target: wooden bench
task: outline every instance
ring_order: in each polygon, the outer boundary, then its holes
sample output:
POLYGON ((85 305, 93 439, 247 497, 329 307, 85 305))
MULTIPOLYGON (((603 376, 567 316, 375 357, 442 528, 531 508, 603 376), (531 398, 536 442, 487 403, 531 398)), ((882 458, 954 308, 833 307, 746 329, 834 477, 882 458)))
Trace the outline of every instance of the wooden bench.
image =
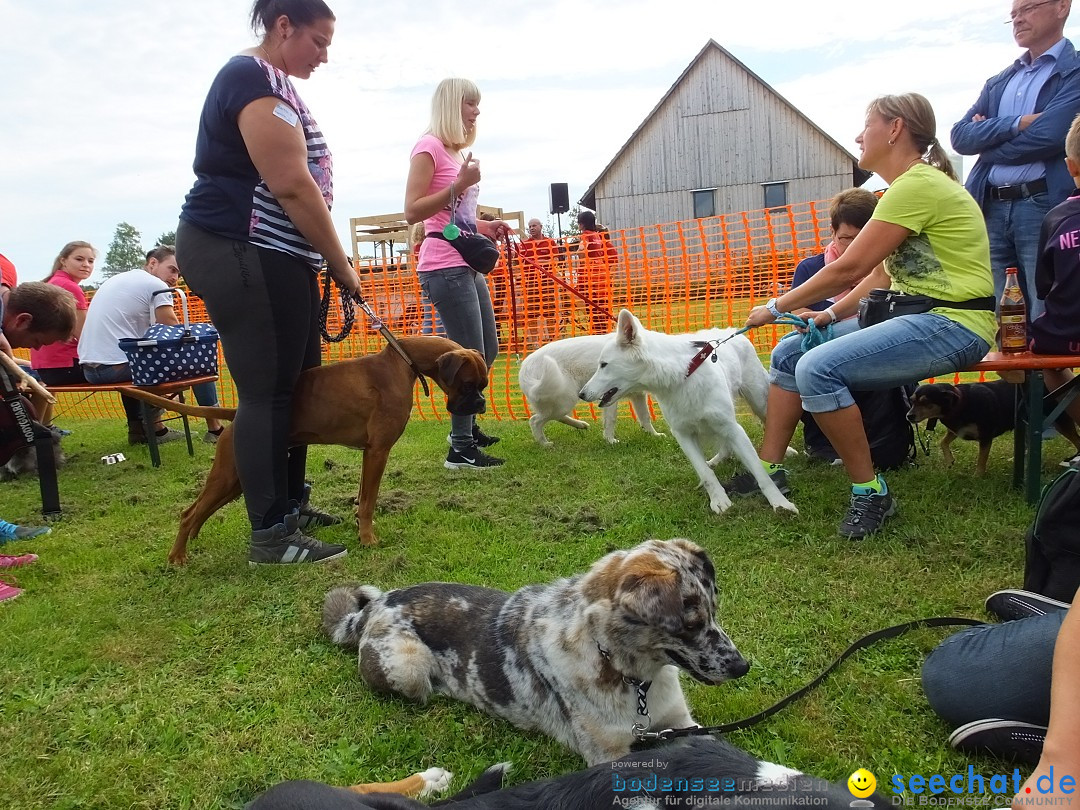
POLYGON ((991 352, 981 361, 965 371, 994 372, 1024 372, 1024 382, 1017 387, 1015 413, 1013 487, 1023 490, 1029 504, 1038 501, 1041 489, 1042 435, 1046 426, 1053 423, 1080 391, 1080 376, 1051 393, 1049 413, 1046 406, 1047 395, 1043 371, 1050 369, 1071 369, 1080 367, 1080 355, 1039 355, 1028 352, 1012 353, 991 352))
MULTIPOLYGON (((52 432, 35 423, 35 444, 38 462, 38 474, 42 503, 42 514, 47 519, 58 519, 62 513, 59 497, 56 469, 53 461, 52 432)), ((164 397, 177 395, 182 403, 184 391, 197 384, 217 381, 218 375, 205 375, 198 377, 152 386, 134 386, 131 382, 102 384, 83 383, 60 386, 49 386, 49 391, 55 395, 68 393, 73 394, 85 393, 89 395, 111 392, 124 393, 132 389, 146 391, 164 397)), ((156 434, 152 421, 153 406, 141 401, 141 411, 151 459, 153 467, 161 467, 161 461, 156 434)), ((189 456, 194 456, 194 449, 187 415, 181 414, 189 456)))
MULTIPOLYGON (((162 397, 179 396, 179 402, 183 402, 183 392, 198 384, 217 381, 218 375, 206 375, 152 386, 137 386, 129 382, 95 384, 87 383, 56 386, 48 386, 50 392, 55 395, 69 393, 85 393, 90 395, 98 393, 115 392, 122 394, 134 389, 148 392, 162 397)), ((145 433, 153 467, 161 467, 161 461, 156 434, 151 420, 154 408, 146 402, 140 402, 145 433)), ((195 456, 188 417, 181 414, 189 456, 195 456)))

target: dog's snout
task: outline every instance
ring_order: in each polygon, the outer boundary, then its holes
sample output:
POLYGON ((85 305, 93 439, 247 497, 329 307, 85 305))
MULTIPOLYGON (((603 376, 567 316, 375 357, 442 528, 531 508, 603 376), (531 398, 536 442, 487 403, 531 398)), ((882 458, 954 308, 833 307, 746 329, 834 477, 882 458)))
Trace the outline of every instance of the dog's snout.
POLYGON ((731 664, 730 668, 731 676, 734 678, 740 678, 747 674, 750 668, 750 662, 740 656, 738 659, 731 664))

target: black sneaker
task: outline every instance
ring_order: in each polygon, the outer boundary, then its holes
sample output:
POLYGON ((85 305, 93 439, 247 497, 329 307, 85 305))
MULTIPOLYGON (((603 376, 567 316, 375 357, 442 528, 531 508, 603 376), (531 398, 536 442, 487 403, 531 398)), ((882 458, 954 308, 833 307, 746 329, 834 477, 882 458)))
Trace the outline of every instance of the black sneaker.
POLYGON ((301 501, 298 508, 298 526, 301 530, 312 529, 339 524, 343 521, 341 518, 321 511, 311 506, 309 502, 311 488, 311 484, 305 484, 301 501))
POLYGON ((494 445, 501 441, 501 438, 488 435, 484 432, 474 423, 472 434, 474 440, 479 448, 486 448, 494 445))
MULTIPOLYGON (((473 440, 479 448, 485 448, 490 447, 501 441, 500 437, 491 436, 483 432, 478 426, 474 424, 472 431, 473 440)), ((452 444, 452 436, 448 433, 447 440, 447 444, 452 444)))
POLYGON ((249 550, 249 565, 253 567, 260 565, 275 565, 309 563, 323 563, 342 558, 348 554, 345 546, 325 543, 303 534, 298 527, 299 514, 295 512, 284 517, 283 522, 270 528, 252 532, 249 550))
POLYGON ((968 723, 956 729, 949 737, 949 744, 955 749, 969 754, 989 753, 1004 759, 1031 765, 1037 764, 1041 755, 1047 729, 1043 726, 1017 721, 997 719, 985 719, 968 723))
MULTIPOLYGON (((754 475, 749 472, 745 472, 730 479, 722 484, 729 496, 746 496, 760 493, 760 489, 754 475)), ((773 472, 769 476, 776 485, 781 494, 787 496, 791 491, 787 478, 786 471, 782 468, 773 472)))
POLYGON ((487 455, 475 445, 459 450, 451 448, 443 466, 451 470, 468 468, 477 469, 486 469, 503 465, 506 460, 487 455))
POLYGON ((840 535, 852 539, 860 539, 879 530, 885 520, 896 512, 896 503, 890 492, 880 494, 874 493, 863 495, 852 494, 848 512, 838 529, 840 535))
POLYGON ((1069 610, 1070 604, 1052 599, 1041 594, 1017 589, 1005 589, 992 594, 985 600, 985 607, 988 612, 1003 621, 1009 621, 1054 613, 1069 610))

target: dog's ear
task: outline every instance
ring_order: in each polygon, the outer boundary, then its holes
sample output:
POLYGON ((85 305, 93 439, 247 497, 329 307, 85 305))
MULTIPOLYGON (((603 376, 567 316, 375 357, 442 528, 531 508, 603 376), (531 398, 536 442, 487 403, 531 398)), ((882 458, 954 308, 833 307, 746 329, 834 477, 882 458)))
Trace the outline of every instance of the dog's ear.
POLYGON ((636 344, 641 326, 640 322, 628 309, 622 309, 619 314, 616 327, 617 343, 626 346, 631 346, 636 344))
POLYGON ((454 380, 461 368, 469 357, 465 351, 455 350, 444 354, 439 357, 437 361, 437 367, 440 379, 448 383, 454 380))
POLYGON ((641 555, 625 564, 616 595, 616 603, 644 622, 670 633, 678 633, 683 629, 682 596, 677 572, 652 555, 641 555))

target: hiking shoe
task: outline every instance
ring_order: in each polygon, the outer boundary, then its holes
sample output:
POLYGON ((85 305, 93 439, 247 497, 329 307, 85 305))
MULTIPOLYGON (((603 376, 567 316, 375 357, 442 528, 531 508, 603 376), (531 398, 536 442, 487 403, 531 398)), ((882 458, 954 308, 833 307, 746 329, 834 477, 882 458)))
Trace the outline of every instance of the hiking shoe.
POLYGON ((51 531, 51 527, 46 527, 22 526, 13 524, 6 521, 0 520, 0 539, 7 541, 29 539, 49 534, 51 531))
POLYGON ((1062 468, 1076 467, 1080 466, 1080 452, 1070 457, 1059 462, 1059 466, 1064 467, 1062 468))
POLYGON ((22 594, 23 590, 0 580, 0 602, 13 600, 22 594))
POLYGON ((0 554, 0 569, 14 568, 29 564, 39 559, 38 555, 30 553, 19 555, 6 555, 0 554))
POLYGON ((1041 594, 1017 589, 1006 589, 991 594, 985 601, 985 607, 988 612, 1003 621, 1009 621, 1054 613, 1069 610, 1070 604, 1052 599, 1041 594))
POLYGON ((477 469, 486 469, 503 465, 505 460, 488 455, 478 448, 476 443, 467 448, 459 450, 451 448, 444 463, 444 467, 452 470, 468 468, 477 469))
POLYGON ((305 483, 303 493, 298 508, 299 513, 298 526, 301 530, 310 529, 340 524, 342 520, 341 518, 321 511, 311 506, 309 502, 312 485, 305 483))
POLYGON ((890 492, 852 495, 848 512, 838 528, 839 535, 852 539, 860 539, 879 530, 885 520, 896 512, 896 503, 890 492))
POLYGON ((249 566, 254 567, 260 565, 276 565, 306 563, 323 563, 342 558, 348 554, 345 546, 325 543, 303 534, 298 527, 299 514, 294 512, 284 517, 283 522, 267 529, 252 532, 249 550, 249 566))
MULTIPOLYGON (((725 490, 730 496, 747 496, 760 493, 760 489, 754 475, 749 472, 744 472, 722 483, 725 490)), ((782 468, 773 472, 769 476, 776 485, 781 494, 787 496, 791 491, 787 478, 786 470, 782 468)))
MULTIPOLYGON (((472 431, 473 440, 479 448, 486 448, 494 445, 501 441, 500 437, 491 436, 482 431, 478 426, 474 424, 472 431)), ((452 436, 448 434, 447 439, 448 444, 452 444, 452 436)))
POLYGON ((953 748, 966 753, 989 753, 1004 759, 1031 765, 1037 764, 1041 755, 1047 728, 1030 723, 992 718, 970 722, 956 729, 949 737, 949 743, 953 748))
POLYGON ((203 434, 202 440, 204 443, 216 445, 223 429, 219 429, 216 433, 212 431, 208 430, 203 434))

